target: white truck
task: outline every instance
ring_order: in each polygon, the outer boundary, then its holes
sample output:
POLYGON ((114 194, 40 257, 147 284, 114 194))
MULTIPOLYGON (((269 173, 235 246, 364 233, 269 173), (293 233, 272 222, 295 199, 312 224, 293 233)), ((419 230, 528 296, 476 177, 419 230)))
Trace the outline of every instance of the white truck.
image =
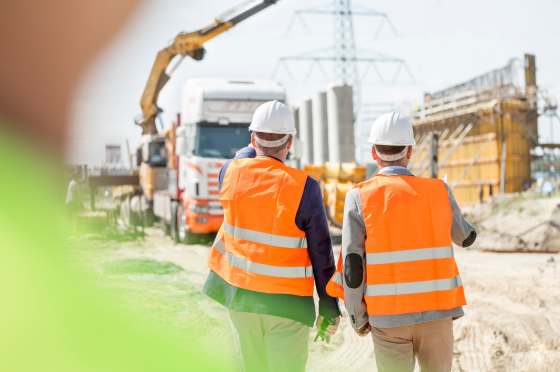
POLYGON ((218 177, 220 169, 225 162, 235 156, 236 152, 250 143, 250 133, 248 129, 254 112, 262 103, 273 100, 285 102, 286 97, 284 88, 276 82, 268 80, 200 78, 201 79, 188 79, 182 87, 180 124, 176 131, 175 153, 178 158, 178 169, 169 169, 169 189, 165 191, 155 191, 154 196, 154 213, 168 229, 172 237, 180 242, 190 242, 199 234, 218 232, 223 220, 223 210, 219 200, 218 177))

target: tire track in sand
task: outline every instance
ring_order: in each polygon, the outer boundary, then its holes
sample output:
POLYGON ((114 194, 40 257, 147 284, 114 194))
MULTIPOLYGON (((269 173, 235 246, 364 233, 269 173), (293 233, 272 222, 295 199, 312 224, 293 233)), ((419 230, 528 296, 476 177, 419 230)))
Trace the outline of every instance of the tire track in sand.
POLYGON ((311 363, 308 363, 306 371, 310 372, 329 371, 337 371, 344 370, 345 372, 358 371, 376 371, 374 354, 373 353, 373 343, 371 336, 359 337, 350 326, 346 312, 344 310, 342 320, 337 333, 331 341, 333 346, 319 348, 313 347, 312 353, 314 353, 311 363))

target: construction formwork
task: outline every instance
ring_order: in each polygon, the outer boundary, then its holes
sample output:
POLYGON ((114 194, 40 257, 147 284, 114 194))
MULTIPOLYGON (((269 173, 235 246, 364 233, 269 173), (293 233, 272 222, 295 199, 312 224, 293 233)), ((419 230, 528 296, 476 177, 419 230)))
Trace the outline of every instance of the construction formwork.
POLYGON ((507 66, 476 78, 463 84, 427 96, 424 105, 410 114, 417 142, 408 168, 418 176, 428 177, 433 144, 432 133, 436 132, 437 144, 437 160, 438 168, 437 177, 442 178, 446 173, 448 182, 458 202, 462 204, 472 204, 479 200, 485 200, 492 194, 518 192, 529 186, 531 182, 531 149, 538 145, 538 124, 537 89, 535 75, 535 56, 525 55, 524 67, 518 60, 512 60, 507 66))

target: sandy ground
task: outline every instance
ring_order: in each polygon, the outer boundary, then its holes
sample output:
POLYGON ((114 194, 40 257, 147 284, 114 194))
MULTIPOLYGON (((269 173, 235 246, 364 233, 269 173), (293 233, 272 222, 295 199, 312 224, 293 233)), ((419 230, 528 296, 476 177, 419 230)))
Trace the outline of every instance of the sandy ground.
POLYGON ((500 195, 496 195, 486 202, 469 207, 462 208, 465 217, 477 228, 478 236, 473 248, 495 251, 542 252, 560 252, 560 194, 556 193, 554 197, 543 197, 533 191, 523 193, 500 195))
MULTIPOLYGON (((455 343, 453 371, 560 371, 560 280, 560 254, 510 253, 493 253, 456 248, 456 256, 469 305, 465 307, 466 316, 454 322, 455 343)), ((105 301, 112 301, 122 308, 130 317, 138 319, 139 326, 147 322, 154 325, 161 331, 176 339, 178 344, 205 343, 221 351, 215 357, 232 366, 231 371, 237 370, 228 317, 224 308, 200 293, 208 272, 204 262, 210 247, 202 245, 176 245, 157 228, 147 228, 146 240, 120 241, 104 239, 76 238, 69 243, 74 263, 86 277, 84 285, 88 286, 105 301), (117 259, 143 257, 172 262, 185 269, 181 273, 165 275, 145 274, 123 275, 108 275, 103 272, 103 264, 117 259)), ((376 371, 371 337, 360 338, 352 330, 346 315, 330 344, 312 342, 317 331, 310 331, 308 371, 376 371)), ((341 247, 337 246, 334 253, 336 258, 341 247)))

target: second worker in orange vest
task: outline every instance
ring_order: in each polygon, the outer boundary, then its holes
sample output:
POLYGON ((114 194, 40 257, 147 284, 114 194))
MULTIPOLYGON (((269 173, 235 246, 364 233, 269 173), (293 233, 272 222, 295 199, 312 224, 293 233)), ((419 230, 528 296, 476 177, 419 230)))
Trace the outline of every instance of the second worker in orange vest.
POLYGON ((476 238, 475 229, 465 220, 448 186, 441 180, 416 177, 406 169, 414 142, 412 126, 407 119, 393 112, 382 116, 374 122, 368 142, 373 144, 372 155, 380 171, 369 180, 359 184, 347 194, 345 201, 341 252, 336 273, 327 286, 328 294, 344 298, 353 328, 362 337, 372 332, 378 372, 413 372, 417 358, 422 372, 447 372, 451 370, 453 353, 453 330, 452 321, 464 315, 462 308, 466 303, 462 282, 455 262, 453 243, 463 247, 471 246, 476 238))

